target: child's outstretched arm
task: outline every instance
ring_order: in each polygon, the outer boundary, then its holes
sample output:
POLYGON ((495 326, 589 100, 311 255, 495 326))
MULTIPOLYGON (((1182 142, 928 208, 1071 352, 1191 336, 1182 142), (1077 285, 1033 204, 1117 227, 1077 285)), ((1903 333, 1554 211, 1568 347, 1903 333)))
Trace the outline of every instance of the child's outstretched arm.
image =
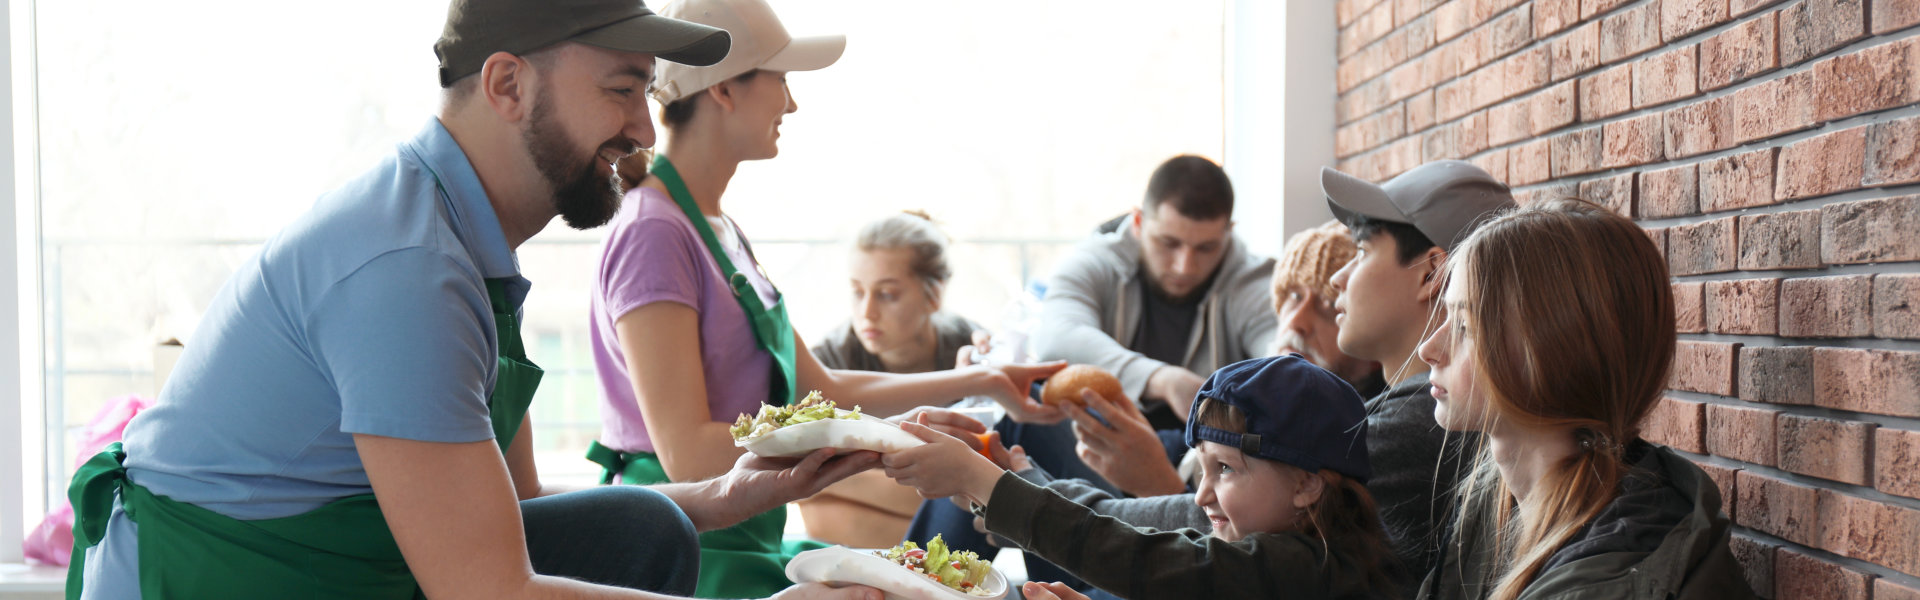
POLYGON ((1005 470, 959 439, 928 427, 923 419, 902 423, 902 429, 929 443, 922 446, 887 454, 881 459, 886 475, 903 485, 915 488, 923 498, 934 499, 958 496, 979 504, 985 504, 1005 470))

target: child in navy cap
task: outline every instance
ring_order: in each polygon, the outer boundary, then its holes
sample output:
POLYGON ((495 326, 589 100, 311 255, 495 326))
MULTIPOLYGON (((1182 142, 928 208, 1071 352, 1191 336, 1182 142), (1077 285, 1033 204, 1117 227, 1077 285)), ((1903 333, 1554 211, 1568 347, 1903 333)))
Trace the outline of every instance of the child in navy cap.
MULTIPOLYGON (((1216 371, 1201 388, 1189 412, 1185 441, 1204 461, 1195 499, 1212 521, 1212 534, 1194 530, 1162 531, 1129 526, 1006 472, 959 440, 912 422, 903 426, 929 444, 883 457, 887 475, 931 498, 959 496, 970 500, 990 530, 1105 591, 1123 598, 1387 598, 1398 592, 1402 576, 1364 483, 1369 476, 1363 402, 1345 381, 1295 355, 1241 361, 1216 371)), ((1064 587, 1028 585, 1029 596, 1079 596, 1064 587)))

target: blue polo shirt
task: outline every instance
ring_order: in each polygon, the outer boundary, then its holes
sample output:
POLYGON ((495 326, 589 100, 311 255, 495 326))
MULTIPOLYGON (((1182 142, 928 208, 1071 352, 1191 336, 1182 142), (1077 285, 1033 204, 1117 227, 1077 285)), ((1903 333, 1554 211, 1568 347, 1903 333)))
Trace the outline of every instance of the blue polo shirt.
MULTIPOLYGON (((351 437, 355 433, 433 442, 471 442, 493 439, 487 401, 496 377, 498 342, 485 279, 504 278, 511 309, 517 312, 529 288, 474 169, 446 129, 435 119, 374 168, 324 197, 235 271, 211 303, 154 407, 137 416, 125 431, 127 477, 157 494, 243 520, 290 517, 372 489, 351 437)), ((87 556, 87 597, 138 597, 135 525, 116 508, 105 539, 87 556)))

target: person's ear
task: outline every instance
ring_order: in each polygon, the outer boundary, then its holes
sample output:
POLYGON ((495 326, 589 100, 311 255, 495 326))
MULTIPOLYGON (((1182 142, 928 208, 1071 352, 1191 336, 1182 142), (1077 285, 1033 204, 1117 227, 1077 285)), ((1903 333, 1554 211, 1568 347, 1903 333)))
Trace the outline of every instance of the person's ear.
POLYGON ((1424 303, 1436 301, 1440 296, 1444 288, 1445 281, 1445 266, 1449 255, 1445 250, 1438 247, 1428 249, 1421 257, 1417 259, 1415 267, 1421 270, 1422 278, 1418 292, 1420 301, 1424 303))
POLYGON ((944 294, 944 284, 934 284, 924 288, 927 294, 928 303, 930 308, 930 312, 935 313, 940 311, 942 304, 942 298, 944 294))
POLYGON ((1128 226, 1133 236, 1137 239, 1142 237, 1142 226, 1144 215, 1143 211, 1139 207, 1130 208, 1130 215, 1128 221, 1128 226))
POLYGON ((507 52, 495 52, 484 61, 479 82, 480 90, 488 105, 501 119, 510 123, 516 123, 528 117, 535 87, 530 65, 525 59, 507 52))
POLYGON ((732 112, 737 104, 737 97, 733 95, 735 84, 733 78, 711 85, 707 90, 707 96, 725 112, 732 112))
POLYGON ((1299 469, 1300 484, 1297 488, 1292 501, 1294 507, 1300 509, 1308 509, 1316 504, 1327 491, 1327 480, 1316 473, 1307 472, 1299 469))

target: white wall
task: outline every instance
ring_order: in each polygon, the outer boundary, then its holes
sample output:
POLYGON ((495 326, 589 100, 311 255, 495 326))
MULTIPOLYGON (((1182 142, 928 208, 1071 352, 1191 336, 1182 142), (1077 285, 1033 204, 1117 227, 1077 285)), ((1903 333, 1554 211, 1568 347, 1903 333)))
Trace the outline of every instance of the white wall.
POLYGON ((1319 188, 1318 169, 1333 165, 1333 119, 1336 96, 1330 82, 1334 81, 1336 37, 1334 3, 1330 0, 1234 0, 1227 5, 1226 167, 1234 181, 1237 195, 1236 226, 1255 252, 1275 255, 1286 237, 1331 218, 1319 188))
POLYGON ((12 0, 0 16, 0 69, 0 114, 10 118, 0 118, 0 193, 7 199, 0 211, 0 428, 0 484, 0 563, 20 563, 25 529, 36 525, 45 511, 45 479, 40 449, 43 443, 44 422, 39 399, 39 358, 37 297, 38 289, 37 200, 31 186, 32 128, 15 125, 32 122, 31 98, 15 98, 16 94, 31 95, 31 0, 12 0))

